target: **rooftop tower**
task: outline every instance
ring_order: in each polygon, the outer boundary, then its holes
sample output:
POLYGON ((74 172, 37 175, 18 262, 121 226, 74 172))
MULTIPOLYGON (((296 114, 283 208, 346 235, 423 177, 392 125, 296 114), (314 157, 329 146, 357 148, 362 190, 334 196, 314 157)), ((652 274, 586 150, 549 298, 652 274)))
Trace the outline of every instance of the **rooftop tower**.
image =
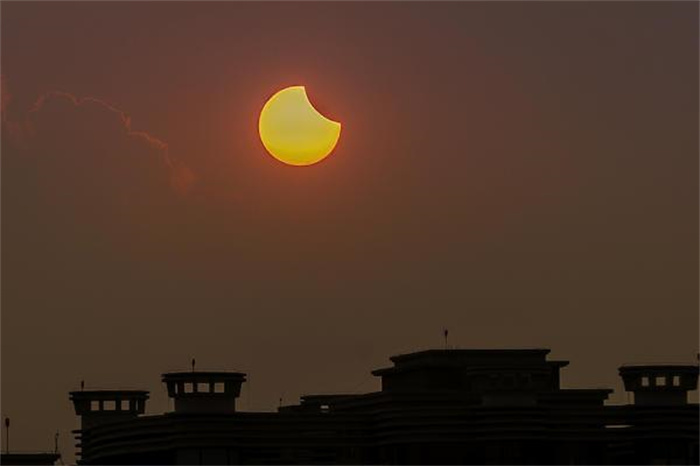
POLYGON ((688 391, 697 389, 699 369, 698 365, 630 365, 619 367, 619 373, 623 380, 626 391, 634 393, 634 405, 686 405, 688 391))
POLYGON ((73 403, 76 414, 81 417, 81 428, 85 429, 96 425, 131 419, 145 412, 146 401, 149 397, 149 392, 141 390, 84 390, 70 392, 70 399, 73 403))
POLYGON ((237 372, 209 372, 190 371, 186 372, 174 372, 162 374, 162 381, 166 384, 169 397, 174 399, 176 413, 234 413, 236 401, 240 394, 242 384, 246 379, 246 374, 237 372))

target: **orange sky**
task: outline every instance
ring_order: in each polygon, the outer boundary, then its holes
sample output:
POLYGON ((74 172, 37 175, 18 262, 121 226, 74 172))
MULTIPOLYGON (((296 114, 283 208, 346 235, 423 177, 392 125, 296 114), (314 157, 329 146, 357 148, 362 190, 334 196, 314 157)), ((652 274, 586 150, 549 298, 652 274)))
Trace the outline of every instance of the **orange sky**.
POLYGON ((192 356, 202 368, 243 369, 251 374, 243 395, 242 409, 274 409, 280 396, 290 403, 301 393, 376 389, 369 372, 395 353, 440 345, 446 325, 454 344, 463 347, 551 346, 555 357, 573 360, 564 373, 565 385, 619 387, 616 367, 625 362, 693 360, 698 350, 698 65, 697 3, 419 3, 78 2, 74 3, 2 2, 3 154, 2 414, 12 416, 15 448, 50 449, 55 429, 61 429, 63 451, 72 451, 69 430, 77 425, 66 395, 85 378, 87 387, 138 387, 152 390, 151 412, 168 409, 158 375, 165 370, 186 369, 192 356), (339 146, 325 162, 303 169, 283 165, 266 154, 257 136, 257 115, 267 97, 283 86, 305 84, 316 108, 344 126, 339 146), (49 92, 66 91, 83 103, 49 92))

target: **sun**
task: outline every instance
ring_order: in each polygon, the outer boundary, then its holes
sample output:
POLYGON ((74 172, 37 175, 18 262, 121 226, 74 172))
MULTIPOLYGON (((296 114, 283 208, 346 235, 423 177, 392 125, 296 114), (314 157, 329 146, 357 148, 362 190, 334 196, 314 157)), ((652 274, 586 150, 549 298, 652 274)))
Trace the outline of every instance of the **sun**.
POLYGON ((342 125, 325 117, 314 108, 308 97, 304 86, 292 86, 280 90, 267 100, 260 113, 258 126, 260 138, 267 151, 274 157, 284 163, 295 166, 306 166, 314 164, 326 158, 335 148, 339 139, 342 125))

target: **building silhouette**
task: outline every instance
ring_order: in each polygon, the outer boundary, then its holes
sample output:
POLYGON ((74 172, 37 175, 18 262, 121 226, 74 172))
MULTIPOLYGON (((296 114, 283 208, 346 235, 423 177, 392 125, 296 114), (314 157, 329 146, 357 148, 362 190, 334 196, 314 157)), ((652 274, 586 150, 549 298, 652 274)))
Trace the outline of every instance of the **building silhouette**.
POLYGON ((458 350, 447 349, 425 351, 391 357, 392 366, 371 372, 381 379, 381 391, 363 394, 311 395, 302 397, 298 405, 280 406, 277 412, 237 412, 236 403, 246 374, 235 372, 179 372, 162 374, 170 398, 174 399, 174 411, 158 415, 144 415, 148 391, 77 391, 69 393, 82 427, 75 431, 80 464, 698 464, 698 404, 687 403, 688 391, 697 389, 698 365, 668 365, 624 366, 619 369, 626 390, 634 396, 634 402, 627 405, 604 405, 612 389, 561 389, 560 372, 569 362, 547 360, 548 349, 458 350))
POLYGON ((10 430, 10 417, 5 417, 3 425, 4 429, 3 433, 4 439, 4 449, 0 456, 0 464, 9 465, 53 465, 62 458, 58 450, 58 431, 55 437, 55 446, 53 452, 43 451, 20 451, 10 450, 9 438, 10 430))
POLYGON ((4 453, 0 454, 0 464, 7 465, 21 466, 24 465, 30 466, 53 465, 61 458, 60 454, 53 452, 16 452, 12 453, 4 453))

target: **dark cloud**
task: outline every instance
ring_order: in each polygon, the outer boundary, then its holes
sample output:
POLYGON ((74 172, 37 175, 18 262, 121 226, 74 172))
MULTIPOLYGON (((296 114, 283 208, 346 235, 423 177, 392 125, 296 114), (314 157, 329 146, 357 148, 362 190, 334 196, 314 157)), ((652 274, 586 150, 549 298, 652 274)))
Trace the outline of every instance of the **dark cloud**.
POLYGON ((167 142, 147 132, 133 127, 131 118, 126 112, 103 100, 92 97, 81 97, 66 92, 52 91, 40 96, 26 114, 16 120, 9 117, 8 112, 12 96, 8 89, 7 78, 2 78, 2 115, 3 129, 8 136, 8 143, 24 152, 24 157, 40 156, 40 165, 56 163, 72 170, 72 178, 63 180, 71 184, 79 184, 84 177, 88 177, 96 184, 100 184, 87 169, 95 164, 105 178, 101 183, 106 187, 121 183, 127 187, 133 188, 140 184, 153 183, 152 188, 162 189, 163 180, 180 195, 190 191, 196 178, 193 172, 181 162, 170 156, 167 142))
POLYGON ((24 262, 38 261, 48 279, 79 258, 91 258, 71 273, 86 277, 100 267, 123 262, 127 256, 136 261, 147 261, 164 231, 175 229, 195 179, 194 173, 180 161, 171 157, 167 143, 153 134, 136 128, 128 114, 108 102, 92 97, 81 97, 65 92, 49 92, 39 97, 28 111, 12 113, 10 104, 12 95, 7 91, 7 80, 3 79, 3 136, 2 142, 4 179, 3 214, 5 240, 14 246, 6 257, 6 263, 20 267, 24 262))

